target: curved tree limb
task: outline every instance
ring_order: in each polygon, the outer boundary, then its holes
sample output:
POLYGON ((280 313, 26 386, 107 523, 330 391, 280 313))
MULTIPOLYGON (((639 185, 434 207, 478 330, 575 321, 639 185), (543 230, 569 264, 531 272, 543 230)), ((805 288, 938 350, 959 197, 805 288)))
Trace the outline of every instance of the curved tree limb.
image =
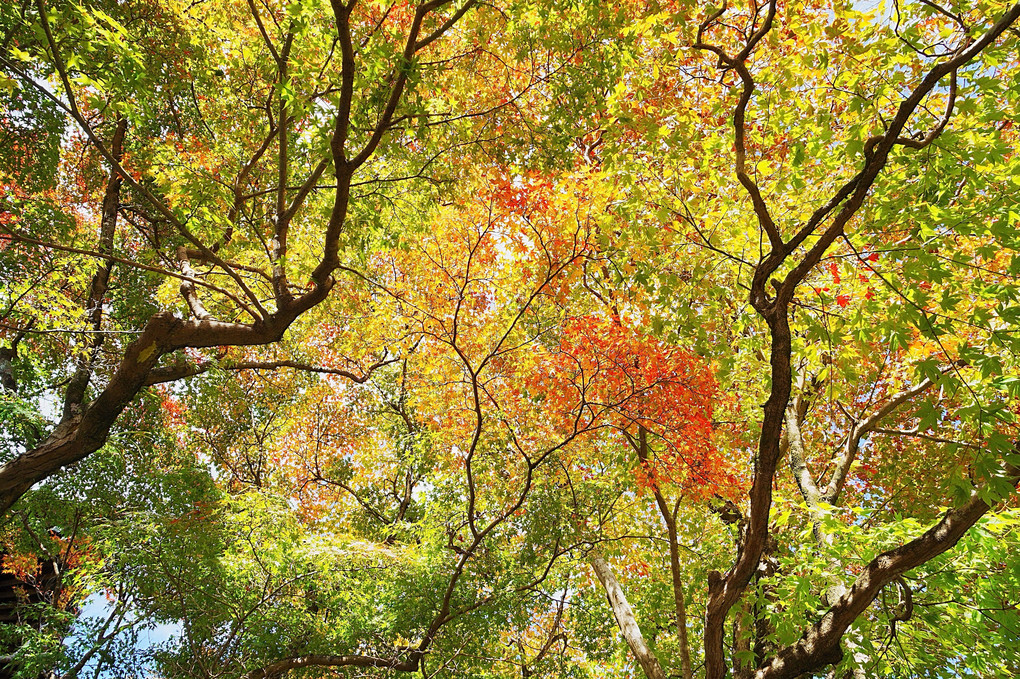
MULTIPOLYGON (((920 536, 901 546, 878 555, 866 567, 854 583, 820 620, 809 629, 799 641, 783 649, 755 674, 755 679, 791 679, 839 661, 843 655, 840 644, 843 635, 850 626, 872 603, 883 587, 899 578, 908 571, 932 559, 953 547, 963 536, 991 507, 975 491, 967 502, 959 507, 947 511, 937 523, 920 536)), ((1010 471, 1015 481, 1018 471, 1013 467, 1010 471)))
POLYGON ((231 371, 292 369, 301 371, 342 376, 356 383, 365 383, 374 371, 384 366, 397 362, 401 358, 395 357, 378 361, 367 368, 360 375, 347 370, 314 365, 292 360, 242 361, 231 362, 221 361, 211 361, 196 365, 177 365, 154 369, 146 380, 146 386, 170 382, 205 373, 212 369, 231 371))

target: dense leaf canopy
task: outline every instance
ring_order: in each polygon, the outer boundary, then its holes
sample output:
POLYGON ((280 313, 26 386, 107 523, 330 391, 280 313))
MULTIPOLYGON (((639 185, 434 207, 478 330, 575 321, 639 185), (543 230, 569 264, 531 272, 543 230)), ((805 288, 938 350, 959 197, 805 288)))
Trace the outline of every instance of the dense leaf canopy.
POLYGON ((262 679, 335 676, 751 678, 1020 676, 1020 511, 1017 507, 1020 326, 1020 6, 997 0, 752 0, 748 2, 547 0, 16 0, 0 5, 0 547, 0 675, 262 679))

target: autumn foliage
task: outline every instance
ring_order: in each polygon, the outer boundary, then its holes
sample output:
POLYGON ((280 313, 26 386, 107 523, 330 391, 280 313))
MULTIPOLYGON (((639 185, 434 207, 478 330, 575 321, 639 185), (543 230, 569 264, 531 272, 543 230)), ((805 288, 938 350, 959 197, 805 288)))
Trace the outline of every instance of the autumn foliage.
POLYGON ((1016 509, 1020 334, 1019 5, 1002 1, 790 2, 415 0, 34 0, 0 4, 0 569, 28 583, 41 562, 61 564, 60 595, 0 625, 0 675, 264 679, 369 676, 749 679, 1020 676, 1015 609, 1020 596, 1020 517, 1016 509))

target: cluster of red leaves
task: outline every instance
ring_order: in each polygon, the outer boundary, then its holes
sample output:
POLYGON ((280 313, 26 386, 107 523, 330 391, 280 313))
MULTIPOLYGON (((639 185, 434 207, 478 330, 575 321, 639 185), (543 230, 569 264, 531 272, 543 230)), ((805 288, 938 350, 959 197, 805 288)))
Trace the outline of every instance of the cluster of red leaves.
POLYGON ((2 558, 2 572, 11 574, 23 581, 29 581, 35 578, 40 568, 40 557, 34 553, 21 553, 9 551, 9 546, 2 558))
POLYGON ((497 214, 516 215, 528 215, 532 213, 545 213, 549 208, 549 197, 554 188, 553 182, 547 177, 537 172, 532 172, 519 176, 499 176, 493 178, 492 187, 493 207, 497 214))
POLYGON ((22 550, 19 546, 5 539, 0 542, 0 572, 12 575, 24 585, 16 585, 20 596, 31 590, 41 594, 58 608, 65 609, 80 601, 79 583, 67 578, 53 579, 54 571, 53 561, 57 563, 57 572, 72 573, 88 565, 95 566, 101 562, 102 557, 89 538, 80 536, 64 537, 51 530, 48 534, 40 537, 38 549, 22 550))
POLYGON ((185 426, 186 422, 185 413, 185 406, 178 398, 167 389, 160 389, 161 401, 161 409, 163 416, 165 426, 172 428, 185 426))
POLYGON ((695 354, 647 336, 626 327, 618 321, 589 315, 566 320, 551 371, 535 373, 527 388, 534 394, 541 393, 547 407, 573 419, 576 426, 600 427, 612 426, 636 444, 643 435, 646 445, 636 473, 639 486, 648 487, 670 484, 689 494, 708 496, 733 483, 728 466, 713 442, 712 406, 719 395, 719 388, 708 365, 695 354))
MULTIPOLYGON (((842 288, 843 281, 839 265, 834 260, 828 264, 828 270, 831 276, 833 287, 839 292, 835 299, 837 305, 841 308, 846 308, 856 296, 868 301, 872 300, 875 294, 874 289, 870 282, 870 276, 875 272, 871 264, 879 259, 878 253, 873 252, 865 257, 861 256, 857 264, 856 284, 848 283, 849 287, 842 288), (863 294, 857 294, 861 285, 866 286, 863 294), (846 292, 842 292, 845 288, 846 292)), ((828 286, 815 286, 813 289, 815 294, 819 296, 833 289, 828 286)))

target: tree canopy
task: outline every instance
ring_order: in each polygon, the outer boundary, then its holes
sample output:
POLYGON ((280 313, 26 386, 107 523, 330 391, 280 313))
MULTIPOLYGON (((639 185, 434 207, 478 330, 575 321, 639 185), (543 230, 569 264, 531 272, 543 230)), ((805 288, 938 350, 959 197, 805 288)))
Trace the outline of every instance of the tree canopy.
POLYGON ((752 1, 440 0, 14 0, 0 5, 0 545, 10 604, 0 606, 0 662, 4 676, 268 679, 333 676, 751 678, 1020 676, 1020 511, 1017 507, 1020 325, 1020 5, 993 0, 752 1))

